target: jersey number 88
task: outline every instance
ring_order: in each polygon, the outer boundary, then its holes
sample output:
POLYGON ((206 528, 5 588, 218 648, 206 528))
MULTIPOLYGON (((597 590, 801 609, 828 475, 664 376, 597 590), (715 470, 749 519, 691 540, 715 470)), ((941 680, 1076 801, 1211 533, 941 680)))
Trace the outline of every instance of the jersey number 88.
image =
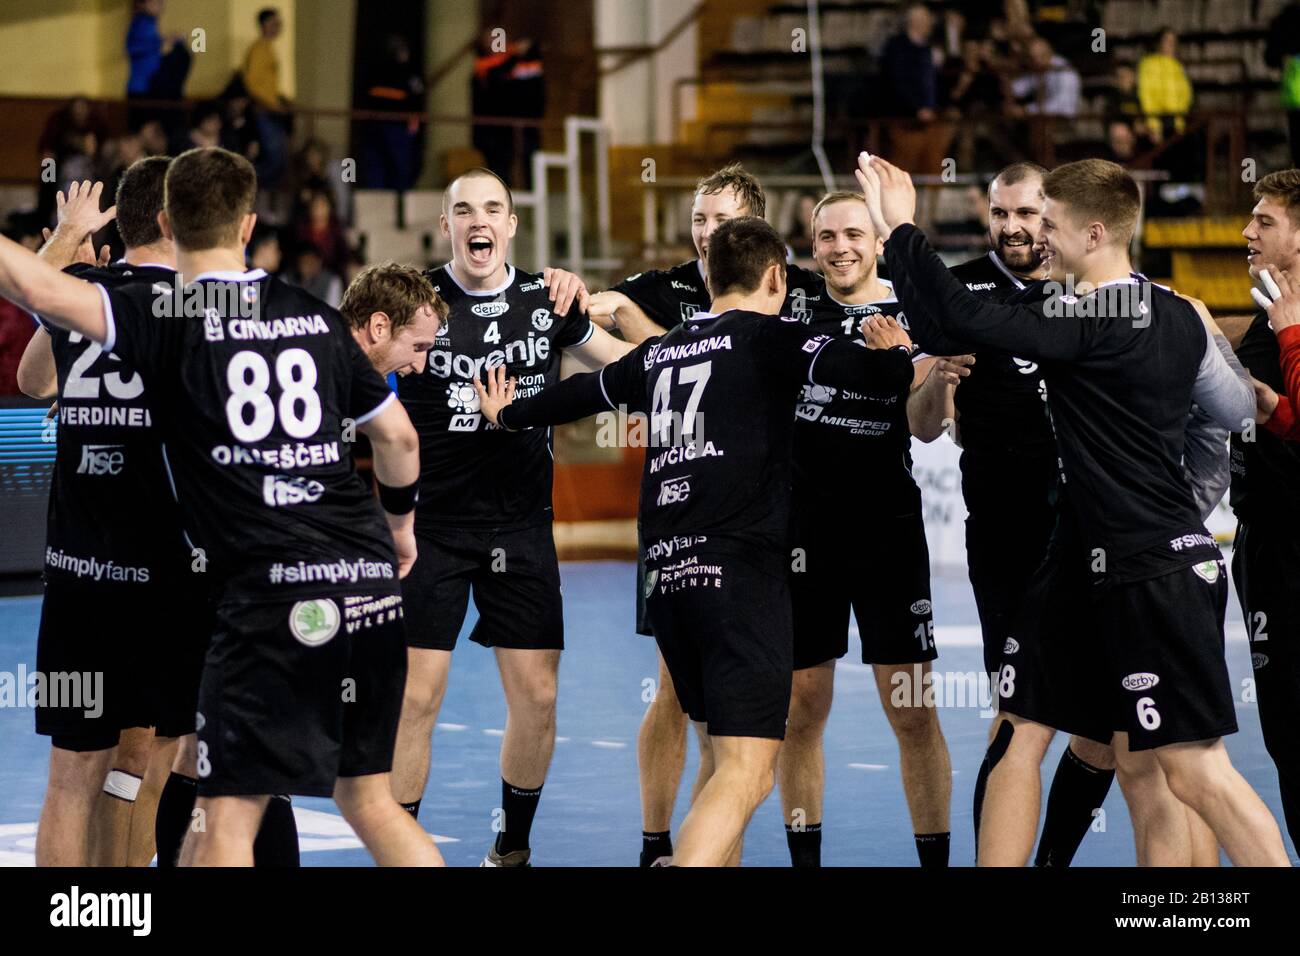
MULTIPOLYGON (((270 370, 266 358, 253 350, 238 351, 231 359, 227 371, 227 384, 231 393, 226 403, 226 412, 232 435, 241 442, 256 442, 268 437, 275 423, 276 407, 267 393, 270 383, 270 370), (251 407, 251 420, 247 419, 251 407)), ((320 400, 315 390, 318 375, 314 360, 306 350, 293 347, 276 356, 275 373, 281 392, 278 404, 279 417, 282 428, 291 438, 302 439, 314 435, 320 426, 322 413, 320 400)))

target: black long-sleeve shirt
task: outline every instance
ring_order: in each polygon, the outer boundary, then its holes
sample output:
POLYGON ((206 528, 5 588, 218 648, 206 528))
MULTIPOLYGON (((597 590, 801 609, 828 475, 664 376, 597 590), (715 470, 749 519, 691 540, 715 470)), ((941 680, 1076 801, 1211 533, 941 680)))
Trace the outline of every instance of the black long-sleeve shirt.
POLYGON ((1101 557, 1116 579, 1189 560, 1214 542, 1206 533, 1181 465, 1188 413, 1194 400, 1224 427, 1236 428, 1253 415, 1253 397, 1227 365, 1193 306, 1173 293, 1134 277, 1081 298, 1049 296, 1029 302, 1001 304, 972 295, 944 266, 919 229, 909 223, 894 230, 884 250, 915 341, 928 351, 949 355, 956 342, 999 349, 1040 363, 1047 386, 1048 405, 1057 437, 1065 497, 1093 557, 1101 557))
POLYGON ((648 447, 641 488, 640 524, 647 553, 654 556, 656 542, 680 536, 699 536, 749 546, 784 549, 788 534, 795 407, 804 385, 870 390, 904 390, 912 377, 911 359, 906 349, 873 350, 815 331, 796 319, 732 310, 719 315, 698 313, 663 336, 646 340, 636 349, 597 372, 574 376, 502 411, 499 424, 511 429, 563 423, 611 409, 649 414, 648 447))

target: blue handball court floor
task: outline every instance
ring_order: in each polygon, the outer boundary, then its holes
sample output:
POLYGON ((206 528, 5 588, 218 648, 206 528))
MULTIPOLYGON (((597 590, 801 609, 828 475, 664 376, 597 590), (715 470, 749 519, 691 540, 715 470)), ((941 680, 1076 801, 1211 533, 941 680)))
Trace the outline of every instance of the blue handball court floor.
MULTIPOLYGON (((634 565, 627 562, 575 562, 563 564, 567 648, 561 666, 557 748, 533 831, 534 864, 541 866, 635 866, 641 841, 635 737, 657 669, 654 642, 633 634, 634 565)), ((826 789, 823 860, 826 865, 916 866, 917 860, 899 775, 897 748, 882 711, 870 669, 861 664, 856 638, 837 671, 834 707, 826 734, 826 789)), ((453 660, 449 688, 434 737, 430 780, 421 809, 421 823, 437 836, 449 866, 475 866, 482 858, 492 835, 492 815, 500 800, 498 754, 506 710, 492 653, 466 640, 473 610, 453 660)), ((27 707, 0 707, 0 865, 30 865, 47 767, 48 742, 34 734, 32 713, 27 707)), ((966 866, 973 861, 971 797, 991 718, 984 701, 954 695, 939 712, 953 762, 952 864, 966 866)), ((1227 739, 1233 761, 1280 819, 1276 774, 1262 743, 1257 709, 1249 692, 1250 662, 1240 611, 1234 598, 1229 601, 1227 654, 1238 703, 1239 733, 1227 739)), ((940 672, 974 674, 980 670, 979 630, 969 584, 961 572, 936 575, 933 584, 940 672)), ((295 799, 305 866, 369 865, 369 858, 329 800, 295 799)), ((0 598, 0 671, 33 670, 40 597, 0 598)), ((1114 786, 1105 805, 1104 830, 1089 833, 1075 861, 1079 866, 1128 866, 1134 863, 1131 829, 1122 796, 1114 786)), ((755 813, 745 847, 745 865, 789 865, 776 793, 755 813)), ((673 826, 683 817, 696 759, 693 743, 673 826)), ((1066 741, 1059 736, 1043 768, 1048 778, 1066 741)))

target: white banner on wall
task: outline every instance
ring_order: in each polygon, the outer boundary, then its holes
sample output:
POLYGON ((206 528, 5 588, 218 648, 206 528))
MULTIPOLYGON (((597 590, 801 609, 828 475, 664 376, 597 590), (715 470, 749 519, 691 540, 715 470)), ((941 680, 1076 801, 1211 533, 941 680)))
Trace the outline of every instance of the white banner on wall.
MULTIPOLYGON (((967 513, 962 495, 959 462, 962 450, 944 435, 929 444, 912 439, 913 475, 922 492, 924 518, 932 570, 966 570, 964 523, 967 513)), ((1206 522, 1208 530, 1225 546, 1229 546, 1235 533, 1236 519, 1225 497, 1206 522)))

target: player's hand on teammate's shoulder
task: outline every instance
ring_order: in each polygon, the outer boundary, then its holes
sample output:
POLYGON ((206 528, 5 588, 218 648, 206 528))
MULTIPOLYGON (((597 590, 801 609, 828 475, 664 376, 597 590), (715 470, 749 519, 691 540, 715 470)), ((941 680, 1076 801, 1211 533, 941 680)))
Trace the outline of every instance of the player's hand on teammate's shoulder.
POLYGON ((970 366, 975 364, 976 359, 974 355, 969 354, 965 355, 939 357, 934 372, 945 385, 958 386, 962 379, 970 375, 970 366))
POLYGON ((554 306, 554 313, 558 316, 565 316, 572 304, 576 301, 580 309, 584 308, 588 305, 590 297, 583 281, 579 276, 565 270, 546 267, 543 271, 543 281, 548 291, 548 295, 554 306))
POLYGON ((586 304, 587 313, 592 322, 607 331, 615 331, 618 327, 616 314, 617 310, 626 306, 629 301, 626 296, 619 292, 612 290, 605 290, 591 295, 586 304))
POLYGON ((859 326, 869 348, 876 349, 888 349, 902 345, 911 350, 912 343, 907 333, 892 315, 871 315, 863 319, 859 326))
POLYGON ((473 383, 478 396, 481 412, 494 424, 498 424, 498 415, 501 409, 513 402, 516 385, 516 379, 506 377, 505 365, 498 365, 486 370, 486 384, 476 375, 473 383))

